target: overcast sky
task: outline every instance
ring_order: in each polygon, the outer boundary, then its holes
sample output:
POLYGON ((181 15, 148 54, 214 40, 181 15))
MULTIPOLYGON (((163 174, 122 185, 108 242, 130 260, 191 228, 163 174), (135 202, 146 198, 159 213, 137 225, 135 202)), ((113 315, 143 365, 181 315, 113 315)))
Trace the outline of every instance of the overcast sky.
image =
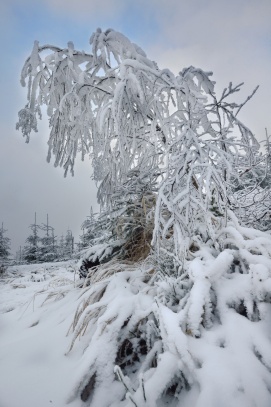
POLYGON ((98 26, 103 29, 110 28, 120 31, 143 48, 151 60, 156 60, 161 68, 169 68, 176 74, 185 67, 192 65, 214 72, 214 79, 221 90, 231 81, 236 84, 245 81, 242 97, 246 97, 256 86, 260 85, 258 92, 241 113, 240 117, 260 140, 264 139, 266 126, 271 131, 270 97, 271 93, 271 0, 87 0, 0 0, 1 71, 0 116, 0 220, 4 225, 12 242, 13 253, 22 245, 29 234, 29 226, 34 220, 34 213, 37 212, 37 223, 46 222, 46 214, 49 213, 49 219, 58 236, 65 234, 68 226, 78 238, 81 224, 89 213, 91 205, 97 210, 95 186, 91 180, 91 161, 76 164, 75 177, 63 178, 63 171, 46 162, 48 130, 46 116, 39 124, 39 132, 32 135, 30 143, 26 144, 22 136, 15 128, 17 113, 26 103, 26 90, 19 85, 20 71, 25 59, 31 51, 34 40, 39 40, 40 44, 53 44, 64 48, 69 40, 73 41, 76 49, 89 51, 88 39, 98 26))

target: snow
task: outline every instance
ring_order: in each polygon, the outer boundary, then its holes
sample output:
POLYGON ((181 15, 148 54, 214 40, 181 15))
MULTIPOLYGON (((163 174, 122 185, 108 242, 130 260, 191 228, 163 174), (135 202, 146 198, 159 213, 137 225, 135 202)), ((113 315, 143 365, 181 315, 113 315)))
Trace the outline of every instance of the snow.
MULTIPOLYGON (((73 374, 78 362, 74 355, 64 356, 71 340, 66 335, 73 317, 74 302, 79 294, 78 289, 71 290, 74 286, 74 277, 72 272, 68 270, 69 263, 57 264, 48 264, 13 267, 9 269, 8 276, 4 277, 0 284, 0 296, 1 300, 0 311, 0 374, 1 378, 0 385, 0 405, 4 407, 33 406, 65 406, 67 399, 67 390, 73 386, 73 374), (50 292, 56 296, 51 298, 42 305, 50 292), (55 301, 59 293, 61 300, 55 301)), ((80 406, 78 402, 72 406, 80 406)))
POLYGON ((233 256, 227 249, 214 259, 207 250, 202 249, 200 256, 191 261, 189 272, 193 288, 180 279, 169 278, 150 286, 146 281, 150 268, 148 262, 135 265, 123 264, 113 261, 101 266, 91 278, 89 287, 82 287, 82 282, 74 272, 76 264, 69 262, 19 266, 10 267, 0 282, 0 376, 0 407, 36 406, 79 407, 85 406, 98 407, 162 407, 168 405, 174 407, 269 407, 271 402, 271 304, 263 301, 263 293, 270 292, 269 271, 264 264, 252 264, 248 274, 226 273, 233 256), (139 353, 140 363, 125 365, 129 353, 123 358, 118 347, 127 341, 139 347, 136 336, 139 332, 146 338, 147 354, 139 353), (201 311, 204 306, 206 314, 212 287, 216 290, 220 322, 210 319, 210 325, 204 329, 200 324, 201 311), (252 321, 236 311, 233 306, 242 300, 247 301, 247 312, 249 317, 249 300, 254 295, 260 300, 259 311, 262 319, 252 321), (190 288, 186 302, 177 308, 166 302, 175 283, 176 295, 182 296, 190 288), (164 394, 177 381, 180 392, 176 397, 164 394), (88 397, 88 386, 95 386, 95 392, 88 397), (80 400, 85 391, 87 401, 80 400), (157 357, 157 367, 153 365, 153 359, 157 357), (194 329, 198 335, 191 335, 194 329))

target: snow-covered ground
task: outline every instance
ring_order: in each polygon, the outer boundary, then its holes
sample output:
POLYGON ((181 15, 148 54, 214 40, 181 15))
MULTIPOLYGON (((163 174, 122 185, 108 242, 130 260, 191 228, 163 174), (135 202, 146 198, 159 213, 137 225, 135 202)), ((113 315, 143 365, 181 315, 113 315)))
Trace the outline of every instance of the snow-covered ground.
MULTIPOLYGON (((10 267, 8 273, 0 279, 0 407, 61 407, 66 405, 68 395, 74 379, 73 375, 78 365, 79 360, 76 350, 71 354, 65 355, 70 345, 71 338, 67 334, 73 318, 75 301, 80 294, 80 289, 74 288, 74 272, 69 262, 37 265, 18 266, 10 267)), ((69 404, 73 406, 80 405, 79 401, 69 404)))
MULTIPOLYGON (((200 295, 199 282, 205 286, 206 274, 204 270, 202 280, 193 284, 186 305, 178 312, 174 312, 174 306, 166 301, 174 285, 175 295, 182 282, 170 278, 151 284, 153 269, 146 263, 128 265, 112 262, 100 267, 92 278, 90 286, 82 289, 73 263, 67 262, 11 267, 0 280, 0 407, 65 407, 67 403, 71 407, 157 407, 269 407, 271 402, 271 304, 262 293, 271 283, 269 275, 264 276, 264 266, 254 266, 254 274, 231 273, 214 283, 218 297, 217 306, 220 311, 220 322, 215 319, 214 324, 200 329, 200 335, 192 335, 190 331, 193 327, 181 329, 185 309, 194 321, 198 319, 203 299, 208 297, 207 291, 200 295), (252 284, 258 289, 260 319, 248 318, 244 310, 236 305, 240 299, 252 295, 252 284), (259 267, 261 272, 258 283, 256 277, 259 267)), ((220 260, 226 256, 220 255, 214 262, 220 263, 220 273, 224 272, 220 260)), ((193 274, 196 279, 196 267, 200 262, 194 262, 193 274)), ((250 306, 246 303, 247 313, 250 306)))

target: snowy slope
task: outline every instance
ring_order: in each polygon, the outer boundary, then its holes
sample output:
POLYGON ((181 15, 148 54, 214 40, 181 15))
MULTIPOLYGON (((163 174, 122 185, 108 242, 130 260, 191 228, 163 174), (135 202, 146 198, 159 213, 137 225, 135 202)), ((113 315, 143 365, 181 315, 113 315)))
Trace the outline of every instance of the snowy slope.
POLYGON ((49 264, 12 267, 0 284, 0 363, 0 407, 37 406, 41 407, 52 406, 60 407, 65 405, 68 393, 73 381, 73 374, 78 362, 75 354, 64 356, 71 340, 66 335, 73 317, 74 303, 79 294, 78 289, 74 289, 74 274, 68 269, 69 263, 49 264), (41 306, 46 299, 49 292, 53 295, 41 306))
MULTIPOLYGON (((79 280, 69 263, 50 264, 12 267, 0 282, 0 407, 44 407, 48 406, 93 407, 164 407, 271 407, 271 306, 269 302, 260 302, 261 319, 255 320, 247 318, 243 310, 232 306, 231 299, 236 301, 249 295, 252 282, 249 274, 231 273, 212 283, 218 295, 217 307, 220 311, 220 321, 215 319, 213 324, 200 329, 199 334, 192 336, 191 331, 199 328, 192 325, 185 330, 181 325, 187 314, 192 321, 197 321, 203 300, 206 314, 207 310, 209 283, 205 280, 212 277, 212 266, 205 270, 198 261, 191 261, 190 275, 194 280, 186 305, 177 313, 167 299, 172 297, 171 292, 180 295, 183 280, 168 278, 152 283, 153 270, 147 262, 134 265, 126 265, 115 262, 102 266, 93 276, 89 287, 79 288, 79 280)), ((227 256, 224 251, 213 263, 223 272, 227 256)), ((262 264, 260 283, 268 288, 269 276, 262 282, 264 268, 262 264)))

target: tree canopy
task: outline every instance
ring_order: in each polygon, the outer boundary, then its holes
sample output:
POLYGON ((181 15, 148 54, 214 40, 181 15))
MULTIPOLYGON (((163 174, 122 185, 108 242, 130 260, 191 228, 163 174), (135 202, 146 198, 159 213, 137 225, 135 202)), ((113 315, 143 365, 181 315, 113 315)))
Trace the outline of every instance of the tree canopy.
POLYGON ((54 166, 63 166, 66 175, 68 170, 74 173, 75 158, 79 152, 83 160, 88 153, 92 160, 94 179, 99 185, 97 198, 103 209, 111 210, 125 200, 134 199, 136 195, 139 200, 145 195, 155 193, 157 197, 155 226, 153 244, 158 246, 167 244, 164 239, 173 228, 175 254, 180 258, 184 242, 194 234, 202 218, 211 237, 215 227, 226 221, 226 210, 238 205, 232 192, 234 182, 242 172, 251 169, 259 159, 259 145, 253 134, 237 117, 241 109, 251 96, 242 103, 235 103, 229 100, 243 85, 232 86, 231 82, 219 97, 215 91, 215 82, 210 79, 212 74, 193 67, 185 68, 176 76, 170 70, 158 68, 157 64, 149 59, 141 48, 131 42, 123 35, 111 29, 104 32, 98 29, 90 38, 92 53, 76 51, 72 42, 64 49, 49 45, 40 46, 36 40, 31 55, 26 61, 22 71, 21 83, 28 86, 28 103, 19 113, 19 120, 17 124, 28 142, 32 130, 37 131, 37 116, 41 116, 41 106, 46 105, 51 130, 49 139, 48 161, 54 156, 54 166))

